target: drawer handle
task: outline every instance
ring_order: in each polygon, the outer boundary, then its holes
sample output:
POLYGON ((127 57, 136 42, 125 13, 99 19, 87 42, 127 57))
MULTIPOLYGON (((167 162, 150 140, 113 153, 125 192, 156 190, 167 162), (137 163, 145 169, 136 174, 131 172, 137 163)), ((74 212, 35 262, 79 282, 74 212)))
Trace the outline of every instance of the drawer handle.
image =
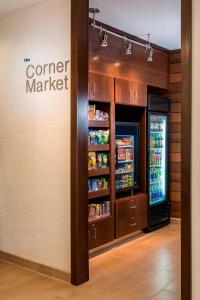
POLYGON ((93 233, 94 233, 92 237, 94 239, 96 239, 97 235, 97 231, 95 227, 95 225, 93 225, 93 233))
POLYGON ((129 226, 134 227, 138 224, 135 222, 134 221, 135 218, 134 217, 130 218, 133 220, 133 223, 129 223, 129 226))
POLYGON ((137 208, 136 204, 135 206, 133 201, 131 201, 130 204, 130 208, 132 209, 136 209, 137 208))

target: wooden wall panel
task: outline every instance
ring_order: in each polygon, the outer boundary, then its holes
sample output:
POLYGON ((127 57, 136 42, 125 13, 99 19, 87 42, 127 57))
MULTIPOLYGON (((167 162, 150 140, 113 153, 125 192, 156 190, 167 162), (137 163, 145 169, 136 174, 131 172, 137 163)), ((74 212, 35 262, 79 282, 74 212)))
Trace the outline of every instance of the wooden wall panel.
POLYGON ((169 54, 169 63, 170 61, 169 70, 169 87, 168 96, 171 100, 171 148, 171 153, 170 158, 171 162, 170 167, 171 167, 170 180, 170 195, 172 215, 173 217, 180 218, 181 216, 181 97, 182 85, 181 62, 181 51, 174 53, 169 54))
MULTIPOLYGON (((101 47, 99 39, 99 34, 98 30, 90 28, 89 29, 89 69, 91 72, 103 74, 118 78, 138 81, 147 83, 147 85, 165 89, 168 89, 169 85, 169 65, 168 61, 169 55, 167 49, 158 49, 158 47, 154 47, 154 57, 153 62, 147 62, 145 58, 145 51, 143 47, 136 45, 134 45, 133 55, 125 55, 124 52, 123 41, 116 37, 109 35, 107 47, 101 47)), ((114 28, 111 30, 130 37, 131 36, 114 28)), ((105 28, 111 28, 104 24, 103 24, 105 28)))

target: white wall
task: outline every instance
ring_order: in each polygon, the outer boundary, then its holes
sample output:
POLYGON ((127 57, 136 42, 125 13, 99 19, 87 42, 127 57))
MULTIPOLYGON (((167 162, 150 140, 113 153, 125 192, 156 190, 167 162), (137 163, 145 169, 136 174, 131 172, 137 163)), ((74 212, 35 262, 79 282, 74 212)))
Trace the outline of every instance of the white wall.
MULTIPOLYGON (((70 273, 70 89, 66 90, 31 94, 27 94, 25 87, 27 63, 24 62, 24 58, 30 58, 33 65, 62 61, 70 59, 70 45, 71 41, 70 32, 70 0, 50 0, 4 16, 0 17, 0 250, 65 271, 70 273)), ((55 77, 63 77, 65 74, 59 74, 55 77)))
POLYGON ((200 0, 193 0, 193 51, 192 55, 193 63, 193 77, 192 81, 193 85, 192 110, 192 261, 193 259, 192 268, 192 280, 193 300, 199 300, 200 296, 200 231, 200 50, 200 36, 199 32, 200 24, 200 0))

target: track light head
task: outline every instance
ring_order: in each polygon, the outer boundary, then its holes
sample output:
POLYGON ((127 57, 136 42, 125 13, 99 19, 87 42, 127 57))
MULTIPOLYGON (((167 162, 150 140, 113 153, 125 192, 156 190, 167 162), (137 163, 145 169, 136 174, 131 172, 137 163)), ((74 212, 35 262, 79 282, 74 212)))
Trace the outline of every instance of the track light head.
POLYGON ((124 38, 124 42, 125 54, 127 55, 131 55, 132 53, 132 44, 130 40, 128 40, 125 36, 124 38))
POLYGON ((152 47, 148 45, 146 48, 145 53, 146 58, 148 62, 152 62, 153 60, 153 48, 152 47))
POLYGON ((89 14, 90 12, 93 16, 93 21, 91 25, 94 29, 95 28, 96 22, 96 15, 101 12, 100 11, 98 8, 89 8, 89 14))
POLYGON ((101 46, 103 47, 107 47, 108 45, 108 37, 107 33, 105 29, 101 28, 100 31, 100 38, 101 46))
POLYGON ((148 34, 148 44, 146 45, 145 54, 146 58, 148 62, 152 62, 153 60, 153 49, 150 42, 150 34, 148 34))

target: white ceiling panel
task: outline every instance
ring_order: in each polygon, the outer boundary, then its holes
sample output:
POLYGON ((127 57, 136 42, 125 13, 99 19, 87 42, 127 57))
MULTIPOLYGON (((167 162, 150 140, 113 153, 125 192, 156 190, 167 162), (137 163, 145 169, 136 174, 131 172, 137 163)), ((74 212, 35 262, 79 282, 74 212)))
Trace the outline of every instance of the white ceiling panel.
POLYGON ((90 0, 90 7, 95 7, 99 8, 101 12, 97 17, 97 20, 134 35, 140 35, 150 33, 152 42, 168 49, 177 49, 181 48, 181 0, 110 0, 90 0))

